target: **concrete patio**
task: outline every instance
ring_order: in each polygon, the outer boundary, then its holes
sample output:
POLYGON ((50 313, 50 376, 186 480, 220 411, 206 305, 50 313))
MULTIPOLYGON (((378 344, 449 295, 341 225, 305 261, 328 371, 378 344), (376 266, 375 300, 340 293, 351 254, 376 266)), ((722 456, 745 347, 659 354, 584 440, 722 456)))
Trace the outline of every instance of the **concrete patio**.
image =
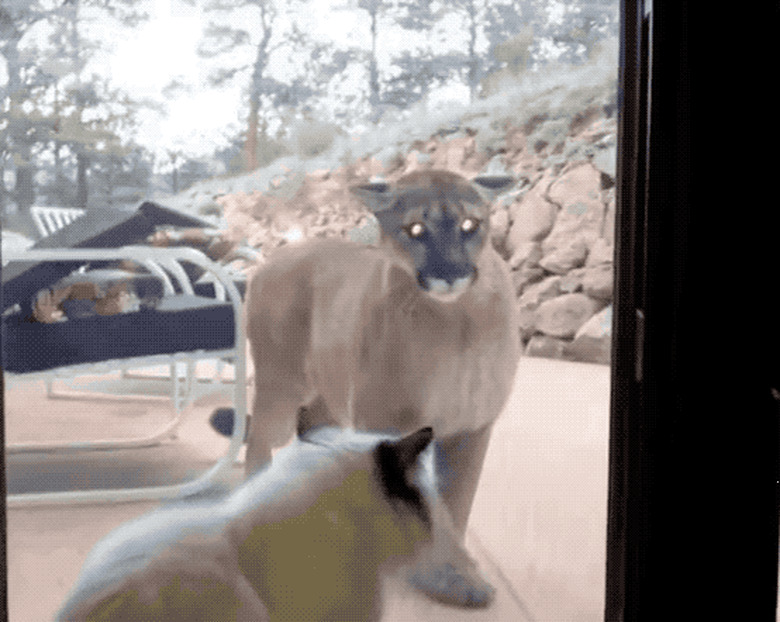
MULTIPOLYGON (((460 610, 435 604, 394 578, 386 582, 384 621, 427 620, 491 620, 527 622, 594 622, 603 619, 609 395, 609 367, 532 358, 522 359, 512 396, 492 438, 468 530, 467 545, 497 589, 496 602, 485 610, 460 610)), ((38 622, 50 620, 72 585, 90 548, 115 526, 158 505, 152 501, 113 504, 10 508, 7 513, 8 603, 11 622, 38 622)), ((189 410, 176 440, 153 448, 70 455, 14 455, 7 458, 6 475, 9 492, 67 489, 74 486, 95 487, 131 486, 178 482, 208 467, 226 450, 227 440, 216 435, 207 424, 213 408, 229 404, 226 385, 201 395, 189 410)), ((14 378, 6 382, 5 407, 6 441, 69 440, 136 434, 150 431, 169 416, 170 404, 126 401, 114 402, 47 400, 43 382, 14 378)), ((242 480, 242 468, 238 464, 228 478, 231 485, 242 480)), ((93 384, 110 385, 111 377, 88 378, 93 384)), ((141 379, 148 391, 161 382, 141 379)))

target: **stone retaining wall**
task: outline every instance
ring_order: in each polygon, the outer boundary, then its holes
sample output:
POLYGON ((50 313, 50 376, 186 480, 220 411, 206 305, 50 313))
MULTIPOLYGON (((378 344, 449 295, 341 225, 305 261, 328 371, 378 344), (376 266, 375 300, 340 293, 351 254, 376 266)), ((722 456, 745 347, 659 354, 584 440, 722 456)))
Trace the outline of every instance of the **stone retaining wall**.
POLYGON ((229 235, 271 253, 276 247, 302 239, 326 236, 370 237, 375 232, 369 215, 347 188, 377 174, 390 181, 418 168, 444 168, 472 178, 494 160, 519 180, 517 186, 498 201, 491 217, 491 241, 510 265, 518 301, 519 325, 526 355, 609 364, 612 303, 616 121, 604 107, 594 107, 572 117, 535 118, 516 128, 506 121, 502 130, 481 141, 477 132, 467 127, 452 128, 425 141, 417 141, 382 157, 365 157, 342 167, 281 179, 277 191, 223 196, 219 199, 229 226, 229 235))

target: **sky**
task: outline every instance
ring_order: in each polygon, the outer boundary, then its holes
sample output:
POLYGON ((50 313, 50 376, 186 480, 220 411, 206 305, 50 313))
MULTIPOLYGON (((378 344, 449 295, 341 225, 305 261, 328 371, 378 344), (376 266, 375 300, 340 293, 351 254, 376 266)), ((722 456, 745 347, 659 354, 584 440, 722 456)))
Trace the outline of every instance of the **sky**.
MULTIPOLYGON (((134 137, 137 142, 157 152, 162 159, 169 150, 179 150, 192 155, 205 155, 213 152, 215 143, 225 144, 225 136, 240 131, 244 125, 245 106, 238 108, 236 102, 244 102, 242 82, 217 88, 208 86, 209 62, 199 57, 196 51, 209 18, 202 10, 179 0, 156 0, 150 4, 150 20, 133 31, 131 37, 120 35, 110 49, 101 53, 91 67, 99 73, 110 76, 113 84, 122 88, 136 97, 165 102, 166 116, 148 109, 139 116, 140 124, 134 137), (163 89, 174 79, 187 86, 170 99, 163 96, 163 89)), ((311 35, 324 40, 337 40, 369 49, 370 45, 368 15, 362 10, 337 10, 345 5, 344 0, 320 0, 306 4, 306 11, 297 16, 301 28, 311 35)), ((380 63, 385 62, 399 45, 392 45, 397 39, 389 35, 382 44, 380 63)), ((282 76, 285 72, 285 67, 277 66, 272 70, 282 76)), ((402 43, 407 46, 411 43, 408 37, 402 43)), ((101 38, 108 34, 103 30, 101 38)))
MULTIPOLYGON (((142 108, 132 135, 132 140, 155 153, 158 165, 168 161, 172 152, 198 157, 212 154, 245 127, 247 102, 245 94, 248 78, 245 74, 231 84, 215 88, 208 85, 207 78, 214 64, 198 55, 197 50, 212 14, 205 13, 200 2, 181 0, 147 0, 143 6, 150 14, 148 21, 133 29, 123 29, 103 17, 85 22, 85 36, 101 43, 84 71, 108 77, 112 85, 126 91, 135 100, 146 99, 162 105, 163 112, 142 108), (174 79, 181 86, 175 90, 165 89, 174 79)), ((295 16, 300 28, 314 38, 369 50, 371 45, 368 12, 356 8, 356 0, 310 0, 295 16)), ((433 33, 419 33, 393 28, 389 20, 380 21, 378 48, 380 71, 390 66, 390 58, 402 50, 439 43, 442 47, 466 49, 467 30, 457 15, 450 15, 433 33)), ((463 84, 437 95, 439 105, 452 99, 464 104, 469 94, 463 84)), ((338 87, 343 90, 366 88, 363 68, 338 87)), ((280 78, 295 67, 296 59, 283 57, 271 70, 280 78)), ((252 64, 254 49, 247 46, 233 54, 234 63, 252 64)), ((255 14, 234 17, 243 23, 256 18, 255 14)), ((555 2, 551 0, 551 19, 555 19, 555 2)), ((5 67, 0 62, 0 82, 5 67)))
POLYGON ((150 3, 150 19, 133 30, 131 37, 119 37, 113 45, 99 54, 92 68, 100 74, 110 76, 111 82, 139 99, 145 98, 164 103, 167 114, 161 114, 153 110, 143 110, 139 115, 139 126, 133 137, 136 142, 157 153, 158 158, 164 158, 167 151, 178 150, 197 155, 213 152, 214 142, 224 142, 225 131, 238 126, 234 101, 241 94, 234 88, 213 89, 206 86, 206 66, 195 52, 207 20, 199 9, 176 0, 156 0, 150 3), (189 87, 171 99, 164 96, 163 89, 175 78, 189 87))
MULTIPOLYGON (((134 137, 135 141, 158 153, 158 159, 164 160, 168 151, 177 150, 194 156, 212 154, 216 145, 226 146, 226 136, 234 135, 244 128, 246 111, 246 78, 235 84, 218 88, 208 87, 209 62, 198 56, 196 50, 210 17, 199 8, 181 0, 153 0, 150 4, 150 19, 128 36, 117 36, 111 49, 100 54, 94 66, 104 75, 110 75, 113 83, 137 97, 146 97, 166 103, 167 115, 145 110, 140 116, 140 124, 134 137), (163 96, 163 89, 174 78, 188 86, 169 99, 163 96)), ((369 17, 367 11, 356 9, 354 0, 317 0, 306 3, 295 19, 301 29, 314 38, 369 50, 371 46, 369 17)), ((437 41, 465 49, 467 33, 456 15, 441 23, 436 32, 420 34, 392 27, 388 20, 379 23, 378 60, 381 70, 390 66, 390 60, 399 50, 425 46, 437 41)), ((433 97, 432 105, 453 99, 467 102, 469 90, 463 85, 458 85, 433 97)), ((355 73, 351 81, 346 81, 340 88, 349 89, 351 84, 363 90, 365 75, 355 73)), ((286 68, 278 63, 272 70, 282 78, 286 68)), ((246 57, 243 62, 251 63, 252 57, 246 57)), ((255 51, 248 48, 243 52, 251 54, 255 51)), ((294 60, 290 59, 290 68, 294 68, 294 60)), ((106 39, 104 31, 100 39, 106 39)))

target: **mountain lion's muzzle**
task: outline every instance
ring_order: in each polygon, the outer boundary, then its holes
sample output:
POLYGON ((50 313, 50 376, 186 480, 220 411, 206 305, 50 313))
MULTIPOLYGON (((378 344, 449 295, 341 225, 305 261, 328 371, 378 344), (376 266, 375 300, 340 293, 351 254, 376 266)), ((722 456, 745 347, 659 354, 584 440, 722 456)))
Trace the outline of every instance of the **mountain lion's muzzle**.
POLYGON ((418 284, 430 295, 442 301, 448 301, 455 300, 469 288, 477 279, 478 272, 476 266, 464 266, 435 271, 425 274, 420 270, 417 276, 418 284))

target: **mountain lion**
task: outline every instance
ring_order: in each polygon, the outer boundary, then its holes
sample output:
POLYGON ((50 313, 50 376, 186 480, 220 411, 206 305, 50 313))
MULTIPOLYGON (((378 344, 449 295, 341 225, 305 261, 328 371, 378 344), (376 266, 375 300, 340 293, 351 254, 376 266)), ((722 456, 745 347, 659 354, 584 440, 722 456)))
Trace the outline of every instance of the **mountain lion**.
MULTIPOLYGON (((271 449, 285 444, 294 431, 297 413, 302 404, 309 418, 324 424, 405 433, 426 425, 432 427, 437 441, 437 472, 441 492, 460 534, 464 534, 492 426, 508 399, 519 358, 519 335, 514 294, 507 267, 489 242, 489 201, 514 181, 508 176, 478 177, 471 181, 447 171, 430 170, 409 173, 392 184, 382 182, 360 185, 352 189, 375 214, 381 228, 381 241, 374 247, 331 238, 279 249, 250 281, 247 297, 247 332, 254 360, 256 387, 246 458, 247 473, 253 473, 271 460, 271 449)), ((438 600, 452 600, 448 591, 422 579, 421 588, 438 600)), ((471 605, 491 598, 486 594, 458 604, 471 605)), ((233 422, 213 424, 229 435, 233 422)), ((446 585, 450 578, 432 581, 446 585)))

